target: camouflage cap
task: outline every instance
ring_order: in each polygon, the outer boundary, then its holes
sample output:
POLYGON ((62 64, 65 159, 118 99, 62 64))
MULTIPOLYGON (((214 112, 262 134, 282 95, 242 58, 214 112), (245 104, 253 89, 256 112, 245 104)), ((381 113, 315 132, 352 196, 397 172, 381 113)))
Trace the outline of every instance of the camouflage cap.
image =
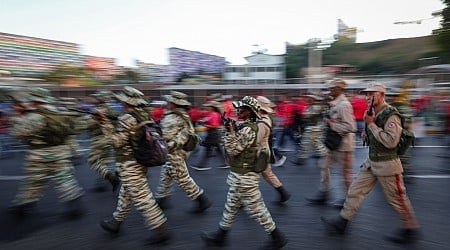
POLYGON ((54 101, 53 97, 51 95, 50 91, 44 88, 38 87, 37 88, 33 88, 29 93, 29 100, 32 101, 44 103, 50 103, 54 101))
POLYGON ((246 107, 250 108, 257 117, 260 118, 259 112, 260 108, 260 103, 259 105, 258 100, 250 96, 245 96, 239 101, 235 101, 233 102, 233 106, 236 108, 246 107))
POLYGON ((328 88, 334 88, 336 87, 344 89, 346 88, 347 84, 345 81, 339 78, 336 78, 334 79, 326 85, 328 85, 328 88))
POLYGON ((164 99, 168 102, 170 102, 180 106, 189 106, 192 104, 188 101, 187 100, 187 95, 184 93, 177 91, 171 91, 169 95, 164 95, 164 99))
POLYGON ((142 92, 132 87, 126 86, 125 86, 123 91, 119 94, 114 94, 115 97, 120 101, 136 107, 141 106, 148 105, 147 101, 143 99, 144 95, 142 92))

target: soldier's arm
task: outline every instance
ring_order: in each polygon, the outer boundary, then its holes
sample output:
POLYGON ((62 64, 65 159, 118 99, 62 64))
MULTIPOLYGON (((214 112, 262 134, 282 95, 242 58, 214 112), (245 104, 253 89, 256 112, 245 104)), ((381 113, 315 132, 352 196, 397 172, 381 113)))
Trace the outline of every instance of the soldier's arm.
POLYGON ((32 113, 24 115, 18 116, 14 116, 11 121, 12 121, 13 126, 11 128, 11 135, 17 138, 22 138, 22 139, 31 137, 37 135, 39 131, 42 128, 46 126, 46 124, 45 119, 42 119, 42 116, 37 114, 30 114, 32 113))
POLYGON ((187 142, 188 138, 186 133, 182 133, 183 127, 184 127, 186 122, 180 117, 177 115, 173 114, 169 114, 165 116, 161 122, 161 128, 163 132, 163 135, 168 145, 169 151, 171 151, 182 146, 183 144, 187 142))
POLYGON ((330 124, 331 129, 339 133, 352 133, 356 131, 356 124, 355 120, 353 116, 353 110, 349 102, 348 105, 343 105, 337 109, 338 117, 339 119, 333 119, 331 123, 330 124))
POLYGON ((373 133, 377 141, 381 142, 386 148, 395 148, 399 142, 402 130, 400 117, 396 115, 391 115, 387 121, 383 128, 378 127, 375 123, 371 123, 368 125, 368 129, 373 133))

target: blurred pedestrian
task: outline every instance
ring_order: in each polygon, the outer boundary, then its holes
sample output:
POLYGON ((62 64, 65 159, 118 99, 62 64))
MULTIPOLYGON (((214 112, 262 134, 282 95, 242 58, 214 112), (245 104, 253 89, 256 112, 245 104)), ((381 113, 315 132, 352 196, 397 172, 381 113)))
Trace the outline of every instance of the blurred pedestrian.
POLYGON ((408 243, 417 240, 419 236, 419 226, 405 188, 402 175, 402 166, 396 148, 399 142, 402 130, 400 118, 396 109, 385 102, 385 94, 386 90, 385 86, 379 83, 371 83, 362 92, 366 94, 366 98, 368 103, 373 99, 374 114, 370 115, 366 113, 364 119, 367 125, 362 139, 368 139, 369 151, 368 159, 362 165, 358 175, 349 188, 344 205, 338 217, 329 219, 324 217, 321 218, 329 230, 343 234, 346 230, 348 222, 357 211, 363 201, 368 194, 375 186, 377 182, 379 182, 387 200, 392 206, 400 217, 404 227, 400 229, 394 234, 388 235, 387 239, 399 243, 408 243))
MULTIPOLYGON (((355 139, 354 134, 357 129, 352 107, 344 93, 347 83, 341 79, 335 79, 329 83, 330 96, 333 98, 329 103, 330 107, 328 117, 323 119, 328 128, 338 133, 342 138, 339 146, 335 149, 330 149, 325 157, 324 161, 320 161, 320 175, 321 175, 319 192, 313 197, 306 198, 308 201, 316 203, 324 204, 329 198, 331 171, 332 164, 339 163, 342 167, 342 174, 344 181, 344 194, 346 194, 350 186, 352 179, 352 171, 353 155, 355 144, 355 139)), ((343 205, 344 199, 340 199, 335 202, 334 206, 341 208, 343 205)))
POLYGON ((99 113, 103 121, 102 124, 103 134, 107 134, 110 142, 116 150, 117 171, 120 178, 121 184, 117 205, 111 219, 105 219, 99 223, 103 229, 112 233, 118 233, 121 225, 127 216, 133 204, 140 213, 144 217, 146 226, 155 233, 149 237, 147 244, 156 244, 170 240, 171 235, 168 229, 166 217, 156 202, 154 198, 147 179, 147 175, 148 169, 137 162, 134 156, 133 149, 133 145, 137 145, 142 131, 136 131, 135 129, 140 122, 149 120, 148 113, 143 107, 148 104, 143 98, 143 93, 132 87, 126 86, 120 94, 114 95, 123 105, 125 113, 119 116, 116 130, 112 124, 103 113, 99 113))
POLYGON ((83 190, 75 178, 74 173, 74 168, 71 161, 71 153, 70 148, 66 141, 68 137, 68 124, 58 120, 63 115, 51 103, 53 99, 47 89, 41 88, 35 88, 30 91, 29 98, 31 105, 30 109, 24 109, 25 106, 16 107, 16 111, 18 115, 12 118, 12 122, 11 135, 27 142, 29 147, 25 156, 24 177, 19 186, 19 190, 10 208, 11 212, 20 216, 27 215, 32 207, 41 199, 49 177, 54 181, 59 199, 67 205, 67 215, 71 218, 77 218, 85 214, 81 201, 83 190), (51 122, 52 126, 48 126, 51 122))
POLYGON ((169 95, 163 96, 167 102, 167 110, 161 123, 163 134, 167 142, 169 149, 168 159, 166 164, 161 168, 160 179, 158 187, 157 196, 158 203, 163 208, 168 208, 168 199, 171 194, 171 185, 174 180, 186 193, 190 199, 195 200, 197 204, 191 212, 196 213, 202 213, 211 206, 211 203, 205 194, 203 189, 199 187, 190 175, 186 163, 186 159, 189 153, 183 149, 183 145, 188 141, 188 131, 194 133, 194 128, 189 118, 187 110, 191 104, 187 99, 187 95, 181 92, 175 91, 171 91, 169 95))
POLYGON ((257 221, 272 238, 267 247, 271 249, 278 249, 287 244, 287 240, 275 224, 270 213, 264 203, 259 187, 259 182, 260 174, 253 171, 258 149, 257 142, 257 134, 258 128, 256 122, 259 116, 259 105, 257 100, 253 97, 245 96, 240 102, 233 102, 238 111, 238 117, 242 122, 235 127, 236 123, 230 122, 227 127, 227 131, 225 137, 225 147, 227 156, 231 165, 230 172, 227 179, 227 184, 230 186, 228 191, 227 198, 218 230, 210 233, 202 233, 201 238, 209 245, 220 246, 226 244, 226 237, 238 212, 241 207, 245 209, 248 214, 257 221))
POLYGON ((324 106, 322 97, 317 95, 311 94, 306 95, 308 105, 304 113, 305 129, 303 133, 299 151, 296 159, 292 162, 297 165, 304 165, 306 161, 309 157, 311 153, 312 148, 316 149, 316 153, 322 161, 324 156, 326 156, 328 151, 323 142, 323 135, 324 127, 322 122, 324 113, 326 109, 324 106))
POLYGON ((206 128, 206 137, 202 140, 201 144, 205 149, 204 154, 197 159, 197 163, 191 164, 191 167, 196 170, 202 171, 203 170, 209 170, 212 168, 208 164, 208 159, 213 157, 213 149, 219 157, 221 162, 218 168, 229 168, 229 167, 225 160, 224 154, 222 151, 222 134, 221 107, 221 103, 216 101, 209 101, 203 105, 207 109, 206 114, 201 124, 206 128))
MULTIPOLYGON (((270 116, 273 112, 272 106, 272 102, 267 97, 263 96, 259 96, 255 99, 257 99, 260 106, 259 114, 260 118, 257 122, 258 127, 257 142, 260 148, 266 148, 271 153, 270 158, 273 159, 273 144, 272 146, 273 141, 272 139, 273 135, 272 128, 273 120, 270 116)), ((289 200, 290 196, 291 196, 289 192, 287 192, 283 185, 272 170, 270 163, 266 168, 262 173, 263 178, 279 193, 279 203, 282 204, 289 200)))
MULTIPOLYGON (((386 93, 386 97, 387 101, 391 106, 395 107, 405 120, 403 125, 406 130, 412 131, 412 119, 414 115, 414 112, 412 108, 408 103, 408 99, 406 95, 406 91, 401 92, 399 91, 391 91, 386 93)), ((405 182, 412 182, 413 179, 409 176, 413 174, 410 163, 411 153, 411 149, 408 149, 404 154, 399 156, 403 169, 403 175, 405 182)))

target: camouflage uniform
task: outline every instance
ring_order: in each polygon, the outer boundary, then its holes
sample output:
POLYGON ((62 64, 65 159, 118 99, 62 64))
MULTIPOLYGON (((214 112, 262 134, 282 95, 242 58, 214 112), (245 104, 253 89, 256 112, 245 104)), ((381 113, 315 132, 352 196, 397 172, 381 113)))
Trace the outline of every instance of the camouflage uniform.
POLYGON ((307 158, 308 158, 312 148, 314 147, 318 156, 321 157, 325 157, 328 151, 322 141, 324 127, 322 123, 322 117, 324 110, 323 105, 319 104, 315 102, 309 105, 304 112, 304 116, 306 124, 305 129, 303 133, 300 147, 300 151, 298 155, 298 162, 301 166, 307 158))
POLYGON ((55 183, 55 187, 60 200, 70 204, 73 215, 80 215, 81 210, 79 204, 79 198, 83 195, 83 191, 74 176, 74 169, 71 160, 71 155, 69 146, 65 144, 50 146, 40 135, 47 125, 47 117, 37 112, 47 112, 59 112, 56 108, 48 103, 43 94, 38 92, 32 94, 41 96, 32 97, 34 101, 41 101, 48 104, 39 105, 35 110, 13 118, 12 125, 11 134, 20 139, 25 139, 29 146, 29 148, 25 157, 24 178, 19 187, 19 190, 13 202, 13 206, 17 208, 23 206, 29 205, 38 201, 42 197, 44 189, 49 178, 53 179, 55 183), (76 201, 77 205, 73 205, 76 201))
MULTIPOLYGON (((99 121, 91 116, 87 119, 88 123, 88 129, 90 130, 92 139, 90 145, 90 149, 88 157, 88 164, 102 177, 97 179, 97 188, 101 188, 103 185, 103 179, 109 180, 113 186, 113 190, 117 184, 113 177, 115 172, 111 166, 114 162, 114 156, 113 147, 110 142, 109 135, 103 134, 99 121)), ((101 113, 113 116, 117 116, 105 102, 101 104, 97 105, 96 110, 101 113)))
POLYGON ((186 95, 180 92, 172 91, 170 95, 164 97, 171 107, 165 114, 161 122, 161 126, 164 138, 166 139, 169 149, 168 159, 165 165, 161 169, 157 196, 159 204, 164 208, 168 198, 171 194, 171 187, 173 180, 185 191, 189 198, 198 202, 198 207, 191 212, 199 213, 210 207, 211 204, 204 194, 204 190, 199 187, 190 175, 185 161, 188 156, 189 152, 183 150, 182 146, 188 141, 187 130, 194 132, 194 127, 193 127, 188 114, 184 107, 191 105, 186 99, 186 95))
MULTIPOLYGON (((229 187, 227 198, 219 226, 219 230, 214 234, 208 234, 204 233, 202 237, 206 242, 218 245, 223 244, 226 233, 230 230, 236 216, 240 208, 244 208, 249 215, 256 220, 273 239, 270 243, 270 247, 282 247, 288 242, 277 228, 263 200, 259 185, 260 174, 253 171, 258 148, 257 143, 257 138, 258 128, 255 121, 250 117, 238 117, 245 120, 236 126, 236 131, 226 132, 224 139, 224 145, 227 157, 230 159, 229 163, 231 167, 227 179, 227 183, 229 187)), ((255 98, 246 96, 241 101, 232 103, 238 109, 251 109, 257 118, 260 106, 255 98)))
MULTIPOLYGON (((166 218, 162 211, 157 204, 148 185, 147 174, 147 169, 135 161, 132 145, 132 141, 136 133, 135 128, 138 124, 137 119, 131 114, 135 114, 143 120, 148 120, 148 114, 143 109, 139 107, 144 101, 141 97, 141 92, 133 88, 125 87, 124 95, 117 95, 118 99, 124 102, 129 102, 135 106, 118 118, 118 125, 114 132, 114 127, 109 120, 105 120, 102 124, 103 134, 108 135, 106 138, 110 139, 110 143, 116 150, 117 171, 122 184, 120 188, 116 210, 113 214, 113 222, 117 223, 123 222, 130 210, 133 203, 145 219, 145 223, 148 228, 153 229, 159 228, 166 222, 166 218)), ((107 231, 108 225, 105 226, 106 222, 103 226, 107 231)))

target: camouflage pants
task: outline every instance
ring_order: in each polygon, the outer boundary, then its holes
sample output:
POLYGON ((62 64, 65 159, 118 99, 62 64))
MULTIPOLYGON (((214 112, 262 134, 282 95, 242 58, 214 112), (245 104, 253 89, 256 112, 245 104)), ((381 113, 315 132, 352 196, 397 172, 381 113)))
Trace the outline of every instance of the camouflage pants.
POLYGON ((87 160, 89 165, 103 178, 105 178, 106 174, 111 171, 109 165, 111 165, 113 161, 113 157, 111 155, 112 151, 112 147, 109 142, 107 138, 103 136, 99 136, 94 138, 91 143, 90 148, 90 152, 87 160))
POLYGON ((325 157, 328 151, 328 150, 323 143, 323 137, 322 139, 323 130, 321 127, 317 126, 309 126, 311 127, 307 127, 303 133, 302 138, 299 155, 298 154, 298 158, 306 159, 310 157, 309 156, 313 147, 314 147, 317 153, 320 157, 325 157))
POLYGON ((275 188, 282 186, 282 184, 278 178, 273 172, 270 164, 269 163, 265 170, 261 173, 263 178, 265 179, 265 181, 275 188))
POLYGON ((418 228, 418 223, 409 199, 407 195, 402 176, 398 174, 393 176, 375 176, 368 167, 362 167, 356 179, 352 183, 348 192, 343 208, 339 214, 344 218, 350 220, 358 209, 360 205, 367 195, 375 186, 378 180, 388 202, 396 211, 400 217, 403 224, 404 228, 418 228))
POLYGON ((120 190, 116 209, 113 215, 114 219, 118 221, 124 221, 131 208, 131 204, 135 204, 136 208, 142 215, 145 219, 146 226, 150 229, 158 228, 161 225, 167 220, 161 209, 160 209, 155 200, 148 184, 147 177, 147 169, 133 161, 128 161, 120 164, 119 173, 122 184, 120 190))
POLYGON ((264 229, 267 233, 271 233, 276 227, 275 223, 272 218, 270 213, 264 203, 259 187, 259 181, 260 177, 259 174, 252 172, 245 174, 238 174, 230 171, 226 182, 230 185, 228 192, 227 199, 220 224, 219 222, 220 227, 226 230, 230 229, 235 218, 240 208, 243 207, 249 215, 265 228, 264 229))
POLYGON ((173 153, 168 154, 168 159, 166 165, 162 166, 160 174, 160 180, 158 188, 158 192, 156 196, 159 198, 166 197, 171 195, 171 185, 174 180, 187 194, 190 199, 194 200, 204 192, 195 182, 190 175, 187 167, 185 161, 187 154, 184 150, 180 150, 173 153))
POLYGON ((76 180, 73 173, 74 167, 69 159, 62 159, 49 162, 44 162, 28 161, 25 163, 24 174, 25 177, 20 184, 18 193, 13 202, 14 205, 21 205, 38 201, 43 195, 43 191, 47 184, 49 178, 51 178, 54 182, 59 199, 64 202, 73 200, 84 194, 82 189, 76 180))

